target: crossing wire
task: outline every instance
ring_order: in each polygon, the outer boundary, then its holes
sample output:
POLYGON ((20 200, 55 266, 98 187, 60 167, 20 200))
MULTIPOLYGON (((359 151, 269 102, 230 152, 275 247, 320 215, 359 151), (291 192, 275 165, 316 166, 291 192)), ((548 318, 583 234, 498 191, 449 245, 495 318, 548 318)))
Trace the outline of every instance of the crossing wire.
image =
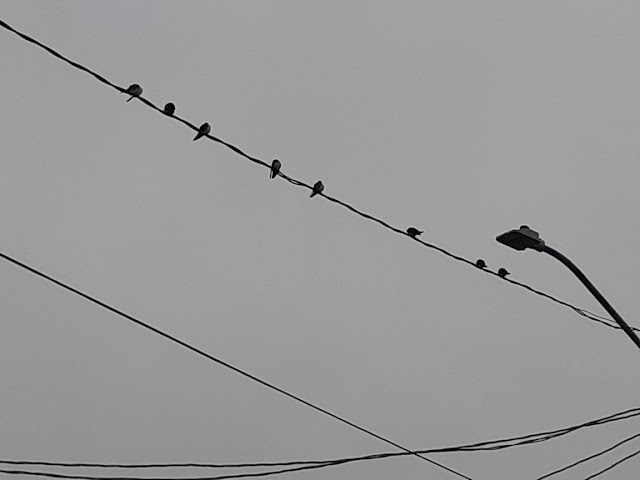
MULTIPOLYGON (((101 463, 79 462, 64 462, 0 459, 0 464, 19 466, 37 466, 79 468, 130 469, 171 468, 196 468, 219 469, 290 466, 297 465, 329 465, 390 458, 410 455, 405 452, 387 452, 382 453, 331 459, 299 460, 233 463, 198 463, 194 462, 174 463, 101 463)), ((415 450, 415 452, 423 454, 466 452, 493 451, 540 443, 554 439, 585 429, 634 418, 640 416, 640 406, 622 411, 575 425, 549 431, 540 432, 494 440, 489 440, 454 446, 415 450)))
MULTIPOLYGON (((287 473, 326 468, 364 460, 371 460, 408 455, 404 453, 394 452, 356 457, 347 457, 338 459, 226 464, 181 463, 167 464, 132 464, 61 462, 18 460, 0 460, 0 464, 19 466, 32 466, 124 469, 175 468, 203 468, 218 469, 268 467, 289 467, 284 469, 207 477, 170 477, 175 480, 215 480, 273 476, 287 473)), ((603 417, 560 429, 497 440, 478 442, 471 444, 420 450, 415 451, 424 454, 463 452, 494 451, 534 444, 554 439, 583 429, 606 424, 640 416, 640 408, 633 408, 603 417)), ((109 477, 90 475, 51 474, 41 471, 9 469, 0 466, 0 473, 29 475, 73 479, 112 480, 116 478, 123 480, 165 480, 166 477, 157 478, 149 477, 109 477)), ((636 434, 604 450, 536 479, 541 480, 554 476, 604 454, 640 436, 636 434)))
MULTIPOLYGON (((15 465, 66 467, 135 469, 156 468, 242 468, 288 466, 297 465, 318 465, 382 459, 410 455, 405 452, 387 452, 383 453, 333 459, 279 461, 244 463, 172 463, 134 464, 71 462, 61 462, 0 459, 0 464, 15 465)), ((569 427, 494 440, 490 440, 454 446, 415 450, 415 452, 423 454, 486 451, 495 451, 520 446, 535 444, 561 437, 584 429, 603 425, 633 418, 640 416, 640 407, 635 407, 569 427)))
MULTIPOLYGON (((594 313, 574 305, 524 283, 508 278, 498 276, 497 272, 487 269, 480 269, 484 273, 492 275, 513 285, 518 286, 546 299, 570 309, 579 315, 590 320, 613 329, 621 329, 619 325, 609 318, 594 313)), ((80 70, 90 75, 100 82, 124 94, 126 89, 110 81, 103 76, 83 65, 71 60, 57 51, 26 34, 17 30, 4 21, 0 19, 0 26, 17 35, 24 40, 45 50, 52 55, 75 68, 80 70)), ((341 206, 361 217, 374 222, 387 229, 403 236, 409 236, 405 231, 392 225, 386 221, 363 211, 337 198, 328 195, 324 193, 318 194, 330 202, 341 206)), ((223 145, 248 160, 266 168, 271 168, 268 163, 258 158, 253 157, 242 150, 238 147, 210 134, 206 134, 208 139, 223 145)), ((423 246, 435 250, 448 257, 471 266, 479 271, 474 261, 453 253, 441 247, 417 238, 412 239, 423 246)), ((278 175, 293 185, 312 190, 312 186, 306 183, 279 172, 278 175)), ((189 121, 174 114, 169 117, 181 123, 195 131, 198 131, 198 127, 189 121)), ((163 110, 144 97, 140 96, 136 98, 146 105, 167 117, 163 110)), ((634 330, 640 332, 638 327, 630 327, 634 330)))
POLYGON ((411 450, 393 441, 310 402, 302 398, 241 369, 190 344, 172 335, 102 301, 62 282, 26 264, 15 259, 4 253, 0 252, 0 257, 30 272, 55 284, 64 289, 73 293, 138 325, 179 345, 213 362, 223 366, 251 380, 324 414, 338 421, 414 456, 468 480, 473 479, 455 470, 411 450))
POLYGON ((640 437, 640 433, 637 433, 622 440, 612 446, 593 454, 579 460, 571 464, 561 468, 537 478, 536 480, 544 480, 552 477, 584 463, 601 456, 639 437, 640 437))

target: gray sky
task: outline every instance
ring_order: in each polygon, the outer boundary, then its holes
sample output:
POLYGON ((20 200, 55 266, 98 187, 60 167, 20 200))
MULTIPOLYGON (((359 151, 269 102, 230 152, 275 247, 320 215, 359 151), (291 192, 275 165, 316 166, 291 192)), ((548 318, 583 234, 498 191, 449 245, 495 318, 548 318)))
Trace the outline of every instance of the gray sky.
MULTIPOLYGON (((600 326, 546 300, 424 248, 292 186, 211 141, 191 142, 194 133, 111 90, 3 29, 0 44, 2 58, 0 200, 2 250, 276 384, 411 448, 437 447, 562 427, 639 405, 638 352, 624 334, 600 326)), ((640 105, 639 83, 640 3, 632 1, 316 2, 4 1, 2 19, 122 85, 138 82, 153 102, 175 101, 178 113, 197 123, 210 122, 214 133, 267 161, 279 157, 286 173, 311 183, 322 178, 327 192, 404 228, 412 224, 425 230, 424 238, 469 258, 484 257, 491 267, 506 266, 515 278, 594 311, 602 312, 582 286, 558 262, 533 252, 517 253, 495 243, 495 235, 526 222, 579 264, 631 324, 639 325, 637 304, 640 105)), ((3 333, 0 337, 0 456, 6 458, 132 462, 195 461, 221 462, 336 457, 393 450, 375 440, 207 362, 7 263, 0 265, 3 333)), ((432 457, 476 479, 534 478, 638 432, 638 421, 627 421, 539 445, 493 453, 460 453, 432 457)), ((456 477, 416 459, 404 458, 288 475, 286 479, 447 479, 456 477)), ((637 442, 562 478, 582 478, 639 447, 637 442)), ((629 479, 640 467, 637 459, 609 473, 606 479, 629 479)))

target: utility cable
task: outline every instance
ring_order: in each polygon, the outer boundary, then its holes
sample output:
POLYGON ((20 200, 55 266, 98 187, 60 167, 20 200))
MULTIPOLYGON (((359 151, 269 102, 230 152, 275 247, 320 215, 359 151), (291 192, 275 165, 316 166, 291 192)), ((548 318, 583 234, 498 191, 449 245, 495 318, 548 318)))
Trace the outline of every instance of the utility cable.
POLYGON ((326 465, 318 465, 306 466, 269 471, 222 475, 203 477, 191 477, 187 478, 179 477, 164 477, 160 478, 142 477, 137 477, 81 475, 74 475, 28 470, 0 469, 0 473, 4 474, 19 475, 27 475, 61 479, 78 480, 224 480, 261 477, 301 471, 315 469, 333 465, 330 464, 326 465))
MULTIPOLYGON (((169 464, 128 464, 82 463, 6 460, 0 460, 0 464, 39 466, 98 468, 121 468, 132 469, 173 467, 186 468, 202 467, 211 468, 241 468, 287 466, 284 469, 209 477, 170 477, 173 480, 217 480, 256 477, 263 477, 287 473, 318 469, 350 463, 362 460, 370 460, 407 455, 404 453, 371 454, 363 457, 351 457, 329 460, 317 460, 231 464, 213 464, 191 463, 169 464)), ((538 443, 556 438, 576 431, 580 429, 610 423, 616 421, 635 417, 640 415, 640 408, 633 408, 593 420, 561 429, 498 440, 479 442, 472 444, 450 447, 446 447, 417 451, 424 454, 483 451, 491 451, 538 443)), ((29 475, 68 479, 111 480, 168 480, 169 477, 153 478, 149 477, 113 477, 86 475, 51 474, 47 472, 0 468, 0 473, 29 475)), ((537 479, 542 480, 563 472, 580 464, 604 454, 639 436, 640 434, 636 434, 607 449, 537 479)))
MULTIPOLYGON (((412 238, 423 246, 437 251, 446 256, 501 279, 565 307, 569 308, 579 315, 602 325, 615 329, 621 329, 619 325, 608 318, 578 307, 570 303, 521 282, 497 275, 498 273, 488 269, 478 269, 473 261, 456 254, 436 245, 417 238, 412 238)), ((30 36, 17 30, 0 19, 0 26, 20 37, 24 40, 45 50, 52 55, 75 68, 87 73, 100 82, 124 94, 126 90, 85 66, 71 60, 55 50, 30 36)), ((384 220, 369 214, 339 199, 330 196, 324 193, 318 194, 330 202, 341 206, 361 217, 374 222, 387 229, 404 236, 409 236, 406 231, 392 225, 384 220)), ((223 145, 248 160, 267 168, 271 168, 267 162, 251 156, 238 147, 210 134, 205 134, 208 139, 223 145)), ((198 127, 190 122, 174 114, 169 116, 160 108, 147 99, 141 96, 135 96, 144 104, 160 113, 185 125, 193 130, 198 132, 198 127)), ((276 174, 293 185, 312 190, 312 186, 289 176, 281 172, 276 174)), ((640 328, 632 327, 633 330, 640 332, 640 328)))
MULTIPOLYGON (((402 456, 406 457, 407 453, 390 452, 370 455, 333 459, 311 460, 301 460, 243 463, 161 463, 145 464, 139 463, 131 464, 75 462, 62 462, 0 459, 0 465, 25 466, 36 466, 78 468, 129 469, 192 468, 222 469, 266 467, 284 467, 299 466, 308 467, 300 470, 322 468, 361 461, 374 460, 402 456)), ((515 447, 535 444, 554 439, 582 429, 606 424, 640 416, 640 407, 636 407, 568 427, 502 439, 485 441, 462 445, 420 450, 416 450, 417 453, 426 454, 487 451, 495 451, 515 447)), ((268 474, 279 474, 281 471, 272 471, 268 474)), ((286 469, 282 472, 298 471, 286 469)), ((541 480, 548 477, 542 477, 536 480, 541 480)), ((558 471, 551 474, 561 473, 558 471)))
POLYGON ((1 252, 0 257, 12 263, 73 293, 138 325, 179 345, 209 360, 225 367, 249 379, 311 408, 355 429, 417 457, 467 480, 471 480, 471 478, 455 470, 411 450, 393 441, 310 402, 268 382, 198 348, 186 342, 112 306, 92 296, 66 284, 36 269, 1 252))
MULTIPOLYGON (((195 462, 175 463, 114 463, 64 462, 0 459, 0 465, 65 467, 74 468, 135 469, 166 468, 196 468, 219 469, 264 467, 276 467, 300 465, 316 465, 339 464, 389 458, 410 455, 405 452, 388 452, 382 453, 331 459, 297 460, 279 461, 231 463, 199 463, 195 462)), ((578 424, 554 430, 534 433, 500 439, 484 441, 461 445, 415 450, 416 453, 427 454, 486 451, 495 451, 515 447, 535 444, 558 438, 583 429, 607 424, 640 416, 640 407, 636 407, 578 424)))
POLYGON ((628 442, 640 437, 640 433, 638 433, 626 438, 612 446, 586 457, 579 460, 569 465, 556 470, 537 478, 536 480, 543 480, 564 472, 568 470, 605 454, 619 447, 628 442))
POLYGON ((614 468, 626 461, 640 454, 640 449, 633 453, 628 455, 617 461, 612 464, 604 469, 586 478, 585 480, 590 480, 597 477, 614 468))

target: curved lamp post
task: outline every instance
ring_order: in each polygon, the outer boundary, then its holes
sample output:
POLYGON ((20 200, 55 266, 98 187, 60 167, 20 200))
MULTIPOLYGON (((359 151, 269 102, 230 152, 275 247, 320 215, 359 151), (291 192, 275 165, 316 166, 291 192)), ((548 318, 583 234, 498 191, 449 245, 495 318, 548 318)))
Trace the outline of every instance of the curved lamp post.
POLYGON ((640 349, 640 339, 630 327, 596 288, 576 265, 571 262, 568 258, 556 250, 546 245, 544 241, 539 237, 539 234, 524 224, 518 229, 511 230, 496 237, 497 241, 516 250, 523 250, 530 248, 550 255, 558 260, 571 270, 605 309, 611 315, 621 328, 631 339, 635 344, 640 349))

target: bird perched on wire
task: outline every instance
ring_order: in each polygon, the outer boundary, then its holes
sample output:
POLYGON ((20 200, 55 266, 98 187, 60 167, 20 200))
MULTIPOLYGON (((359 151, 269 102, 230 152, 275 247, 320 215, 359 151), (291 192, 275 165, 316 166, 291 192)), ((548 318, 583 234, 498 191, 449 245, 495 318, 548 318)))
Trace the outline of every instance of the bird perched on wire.
POLYGON ((311 198, 320 193, 323 192, 324 188, 322 181, 317 181, 314 185, 312 191, 311 195, 310 193, 310 198, 311 198))
POLYGON ((486 262, 482 259, 477 259, 475 263, 476 267, 483 269, 487 267, 487 266, 486 262))
POLYGON ((164 106, 163 113, 164 113, 169 116, 173 116, 176 108, 174 103, 169 102, 164 106))
POLYGON ((278 159, 274 159, 271 165, 270 175, 270 179, 274 179, 280 170, 282 165, 281 163, 278 159))
POLYGON ((199 127, 198 132, 194 138, 193 141, 195 141, 207 135, 211 132, 211 126, 207 123, 205 122, 199 127))
POLYGON ((406 231, 406 232, 410 237, 415 239, 416 238, 423 233, 425 232, 421 231, 414 227, 409 227, 406 231))
POLYGON ((510 275, 510 271, 509 273, 504 267, 500 267, 497 273, 501 278, 505 278, 508 275, 510 275))
POLYGON ((141 86, 138 84, 132 84, 122 93, 129 94, 130 98, 126 100, 128 102, 133 99, 133 98, 138 97, 142 94, 143 90, 141 86))

